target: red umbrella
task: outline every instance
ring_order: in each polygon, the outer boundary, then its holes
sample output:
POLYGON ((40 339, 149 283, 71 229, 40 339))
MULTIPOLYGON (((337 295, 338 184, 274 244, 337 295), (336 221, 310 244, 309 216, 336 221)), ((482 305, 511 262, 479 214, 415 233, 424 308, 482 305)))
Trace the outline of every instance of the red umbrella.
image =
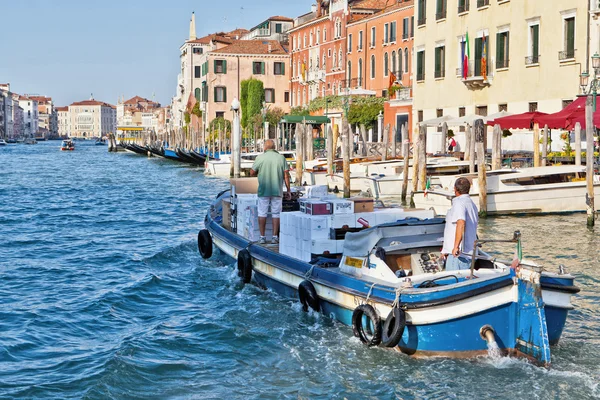
POLYGON ((547 113, 537 112, 530 112, 502 117, 488 122, 487 124, 492 126, 498 124, 503 129, 532 129, 534 123, 538 121, 540 117, 548 115, 547 113))
POLYGON ((585 97, 578 97, 578 98, 562 110, 555 113, 540 117, 537 122, 539 123, 540 127, 544 127, 546 125, 551 129, 570 129, 570 120, 577 117, 582 113, 585 114, 585 104, 586 100, 585 97))
MULTIPOLYGON (((583 109, 573 114, 569 118, 566 125, 565 129, 570 130, 574 130, 577 122, 579 122, 582 130, 586 129, 585 109, 583 109)), ((593 123, 596 128, 600 128, 600 106, 597 110, 593 116, 593 123)))

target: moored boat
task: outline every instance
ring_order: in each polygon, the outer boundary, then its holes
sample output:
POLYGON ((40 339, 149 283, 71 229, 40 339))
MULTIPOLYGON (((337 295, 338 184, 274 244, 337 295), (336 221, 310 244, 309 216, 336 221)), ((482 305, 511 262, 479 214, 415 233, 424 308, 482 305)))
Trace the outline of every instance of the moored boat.
POLYGON ((61 144, 61 146, 60 150, 63 151, 73 151, 75 150, 75 146, 73 141, 71 140, 63 140, 61 144))
POLYGON ((7 144, 7 142, 3 139, 0 138, 0 146, 6 146, 7 144))
MULTIPOLYGON (((505 242, 516 243, 518 258, 502 262, 478 249, 470 271, 446 271, 440 262, 439 251, 445 223, 442 218, 415 219, 406 214, 407 218, 346 234, 340 259, 316 257, 309 263, 283 252, 281 247, 259 245, 234 232, 223 223, 222 202, 228 199, 225 193, 213 204, 205 219, 206 230, 200 231, 197 243, 204 258, 211 256, 213 245, 232 258, 237 259, 238 273, 246 283, 252 280, 259 285, 286 296, 299 298, 305 310, 309 308, 352 327, 354 333, 365 345, 395 348, 409 355, 469 357, 487 353, 489 346, 497 347, 504 354, 527 357, 547 366, 551 361, 550 346, 558 343, 571 308, 570 297, 578 291, 573 276, 565 273, 562 267, 555 273, 546 272, 540 265, 521 258, 519 233, 505 242)), ((480 241, 478 247, 494 241, 480 241)), ((282 228, 286 224, 283 213, 282 228)))

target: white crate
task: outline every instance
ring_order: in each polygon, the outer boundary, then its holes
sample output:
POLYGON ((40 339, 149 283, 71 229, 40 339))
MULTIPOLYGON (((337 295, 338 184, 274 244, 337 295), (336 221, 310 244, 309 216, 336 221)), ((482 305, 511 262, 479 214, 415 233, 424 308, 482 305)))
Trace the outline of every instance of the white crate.
POLYGON ((337 199, 331 199, 329 198, 326 200, 332 203, 333 210, 333 214, 353 214, 354 212, 354 202, 348 200, 336 198, 337 199))

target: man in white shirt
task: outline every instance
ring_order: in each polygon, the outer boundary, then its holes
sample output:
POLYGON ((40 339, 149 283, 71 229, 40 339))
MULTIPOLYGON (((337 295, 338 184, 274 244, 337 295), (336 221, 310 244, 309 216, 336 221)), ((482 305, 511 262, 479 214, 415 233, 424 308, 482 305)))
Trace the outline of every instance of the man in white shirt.
POLYGON ((456 197, 452 200, 452 206, 449 210, 446 216, 446 223, 444 233, 444 241, 441 253, 446 259, 446 270, 461 270, 470 268, 471 258, 464 254, 472 254, 474 247, 474 243, 477 238, 478 212, 476 206, 469 196, 470 187, 470 183, 467 178, 461 177, 456 180, 454 187, 456 197))

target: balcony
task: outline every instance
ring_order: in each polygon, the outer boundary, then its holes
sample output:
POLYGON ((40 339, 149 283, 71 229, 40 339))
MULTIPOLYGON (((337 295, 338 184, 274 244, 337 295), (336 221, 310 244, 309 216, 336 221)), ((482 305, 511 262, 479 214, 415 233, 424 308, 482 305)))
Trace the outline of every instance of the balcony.
POLYGON ((436 21, 444 19, 446 19, 447 13, 446 9, 444 9, 436 13, 436 21))
POLYGON ((310 83, 315 83, 320 81, 324 82, 325 80, 326 73, 324 69, 319 69, 313 68, 308 71, 307 77, 307 81, 310 83))
POLYGON ((492 69, 490 64, 489 59, 486 65, 486 75, 485 79, 482 73, 481 60, 477 60, 469 62, 466 80, 463 74, 463 70, 462 65, 456 69, 456 74, 463 82, 469 89, 478 89, 491 85, 490 79, 493 75, 492 69))
POLYGON ((419 17, 417 21, 417 26, 422 26, 426 24, 426 19, 423 15, 422 17, 419 17))
POLYGON ((529 56, 525 57, 525 65, 529 66, 530 65, 535 65, 539 64, 539 55, 531 55, 533 56, 529 56))
POLYGON ((458 9, 458 14, 461 14, 469 11, 469 6, 470 0, 465 0, 461 3, 462 2, 459 2, 458 9))
POLYGON ((348 88, 352 89, 353 88, 357 88, 362 87, 363 83, 363 79, 364 78, 361 77, 357 78, 347 79, 343 81, 344 88, 348 88))
POLYGON ((576 50, 574 49, 566 49, 568 50, 560 51, 559 54, 559 61, 563 62, 570 61, 575 59, 575 54, 576 50))
POLYGON ((477 8, 481 8, 489 6, 490 4, 489 0, 477 0, 477 8))

